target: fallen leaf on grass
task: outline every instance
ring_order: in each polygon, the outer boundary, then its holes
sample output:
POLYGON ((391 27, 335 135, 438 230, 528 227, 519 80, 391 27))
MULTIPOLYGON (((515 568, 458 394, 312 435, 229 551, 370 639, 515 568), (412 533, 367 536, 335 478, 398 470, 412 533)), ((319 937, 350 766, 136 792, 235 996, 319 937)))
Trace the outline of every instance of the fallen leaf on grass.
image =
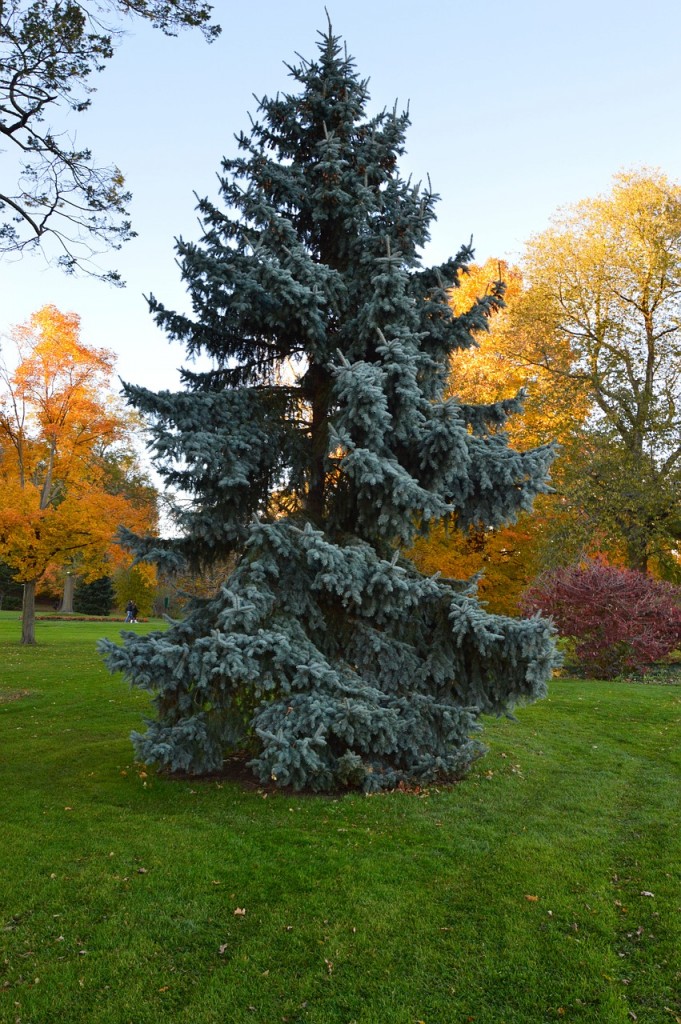
POLYGON ((167 985, 164 986, 159 988, 158 992, 164 992, 169 990, 169 986, 167 985))
POLYGON ((228 943, 224 943, 219 946, 219 950, 218 950, 220 955, 224 955, 225 952, 228 948, 228 943))
POLYGON ((537 902, 539 899, 539 897, 535 895, 531 895, 527 894, 523 897, 528 901, 533 902, 537 902))
POLYGON ((333 963, 329 960, 326 958, 324 958, 324 961, 327 967, 328 975, 332 974, 333 970, 333 963))
POLYGON ((643 897, 653 897, 654 899, 654 893, 647 891, 641 891, 640 895, 643 897))
POLYGON ((246 909, 244 908, 237 907, 234 911, 234 916, 245 916, 246 914, 246 909))

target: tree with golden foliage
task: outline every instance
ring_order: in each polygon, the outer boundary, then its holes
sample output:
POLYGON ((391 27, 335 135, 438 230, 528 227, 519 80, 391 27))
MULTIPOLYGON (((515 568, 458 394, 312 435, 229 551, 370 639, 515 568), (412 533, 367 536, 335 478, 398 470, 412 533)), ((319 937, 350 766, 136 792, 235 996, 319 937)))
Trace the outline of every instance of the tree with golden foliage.
POLYGON ((102 568, 113 548, 118 524, 153 527, 155 514, 151 504, 137 508, 123 490, 111 487, 111 473, 106 456, 129 439, 131 421, 119 408, 109 389, 114 366, 113 353, 87 346, 79 338, 79 317, 47 305, 11 333, 16 359, 11 369, 4 361, 0 368, 0 558, 10 566, 24 587, 22 644, 35 644, 35 588, 47 571, 56 567, 77 567, 78 574, 89 580, 102 575, 102 568))
POLYGON ((664 557, 681 539, 681 187, 657 170, 643 169, 616 174, 610 192, 558 211, 549 229, 529 241, 525 262, 526 291, 517 309, 517 321, 536 336, 533 367, 553 380, 555 393, 581 385, 592 405, 583 440, 593 454, 580 462, 569 487, 575 503, 582 508, 592 530, 600 532, 611 546, 621 546, 629 568, 646 571, 652 557, 664 557), (560 354, 567 350, 571 354, 567 366, 560 354))
MULTIPOLYGON (((491 292, 499 280, 505 283, 504 307, 490 316, 487 333, 477 335, 476 346, 457 351, 451 356, 448 392, 464 402, 482 401, 490 404, 512 399, 520 393, 524 396, 524 408, 503 427, 515 449, 524 450, 556 440, 560 442, 562 454, 553 468, 554 485, 561 486, 564 466, 589 407, 585 389, 575 381, 568 387, 556 388, 554 375, 542 365, 532 324, 519 322, 517 311, 524 293, 523 277, 519 268, 491 258, 482 265, 473 265, 450 294, 450 303, 457 316, 467 311, 479 297, 491 292)), ((541 568, 541 562, 558 518, 565 514, 562 494, 537 496, 533 514, 521 513, 515 524, 487 529, 450 530, 442 525, 427 538, 417 541, 412 555, 423 572, 441 571, 445 575, 460 579, 480 573, 479 593, 496 613, 516 614, 518 597, 541 568)), ((569 369, 572 358, 569 344, 565 339, 553 354, 554 363, 569 369)))

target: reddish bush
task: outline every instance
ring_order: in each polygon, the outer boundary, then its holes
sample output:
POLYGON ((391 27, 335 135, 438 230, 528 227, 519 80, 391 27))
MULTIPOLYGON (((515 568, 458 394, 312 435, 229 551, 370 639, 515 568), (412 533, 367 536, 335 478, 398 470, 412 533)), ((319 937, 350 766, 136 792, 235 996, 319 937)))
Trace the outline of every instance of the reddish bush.
POLYGON ((626 671, 645 672, 651 664, 681 644, 681 592, 670 584, 656 580, 643 573, 612 566, 599 561, 589 561, 543 573, 524 594, 520 604, 526 614, 539 611, 552 616, 560 634, 576 639, 576 653, 583 669, 596 678, 612 678, 626 671))

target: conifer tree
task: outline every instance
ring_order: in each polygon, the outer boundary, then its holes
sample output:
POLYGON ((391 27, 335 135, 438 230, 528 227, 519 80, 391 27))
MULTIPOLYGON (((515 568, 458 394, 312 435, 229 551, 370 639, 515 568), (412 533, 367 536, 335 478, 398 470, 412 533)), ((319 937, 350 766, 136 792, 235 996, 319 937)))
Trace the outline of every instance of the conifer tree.
POLYGON ((74 611, 83 614, 109 616, 114 600, 114 590, 110 576, 105 576, 90 582, 80 580, 75 588, 74 599, 74 611))
POLYGON ((186 618, 151 636, 124 635, 122 647, 102 642, 109 666, 152 694, 156 713, 144 734, 132 734, 138 758, 171 770, 201 773, 219 770, 229 751, 251 749, 250 767, 261 781, 319 790, 351 785, 370 790, 460 776, 482 749, 475 736, 480 714, 502 714, 542 695, 555 658, 550 624, 539 618, 525 620, 489 615, 476 601, 474 584, 421 575, 402 553, 418 534, 444 518, 461 527, 511 522, 546 486, 553 450, 549 445, 522 454, 509 449, 503 427, 520 400, 475 407, 443 398, 449 355, 470 344, 503 299, 500 285, 462 316, 454 316, 447 298, 473 254, 468 246, 442 266, 425 270, 419 262, 438 196, 398 175, 409 115, 392 110, 368 116, 368 89, 330 28, 321 36, 318 59, 289 68, 298 92, 261 100, 249 133, 238 136, 239 156, 222 161, 221 206, 204 199, 199 206, 205 229, 200 243, 178 242, 178 253, 193 306, 191 317, 171 311, 152 298, 156 321, 189 352, 212 356, 213 367, 205 372, 183 371, 184 390, 175 394, 126 385, 128 400, 151 420, 156 464, 169 486, 194 499, 177 513, 182 537, 174 541, 126 537, 139 556, 165 567, 235 558, 235 567, 213 599, 195 601, 186 618))

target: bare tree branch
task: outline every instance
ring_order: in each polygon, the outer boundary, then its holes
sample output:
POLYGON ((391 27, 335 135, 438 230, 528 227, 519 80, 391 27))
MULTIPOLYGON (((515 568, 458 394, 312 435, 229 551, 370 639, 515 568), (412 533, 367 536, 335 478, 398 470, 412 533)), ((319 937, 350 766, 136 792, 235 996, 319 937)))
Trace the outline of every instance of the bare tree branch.
POLYGON ((41 248, 46 257, 69 273, 78 271, 120 284, 118 272, 103 273, 96 265, 96 257, 108 250, 117 249, 135 235, 126 210, 131 197, 121 172, 116 166, 98 167, 88 149, 77 148, 72 138, 47 123, 64 111, 83 112, 91 105, 92 75, 102 71, 120 43, 126 19, 144 18, 169 36, 184 28, 197 28, 210 42, 221 30, 210 23, 211 7, 205 0, 0 0, 0 143, 4 138, 19 157, 18 171, 6 152, 0 175, 0 258, 41 248))

